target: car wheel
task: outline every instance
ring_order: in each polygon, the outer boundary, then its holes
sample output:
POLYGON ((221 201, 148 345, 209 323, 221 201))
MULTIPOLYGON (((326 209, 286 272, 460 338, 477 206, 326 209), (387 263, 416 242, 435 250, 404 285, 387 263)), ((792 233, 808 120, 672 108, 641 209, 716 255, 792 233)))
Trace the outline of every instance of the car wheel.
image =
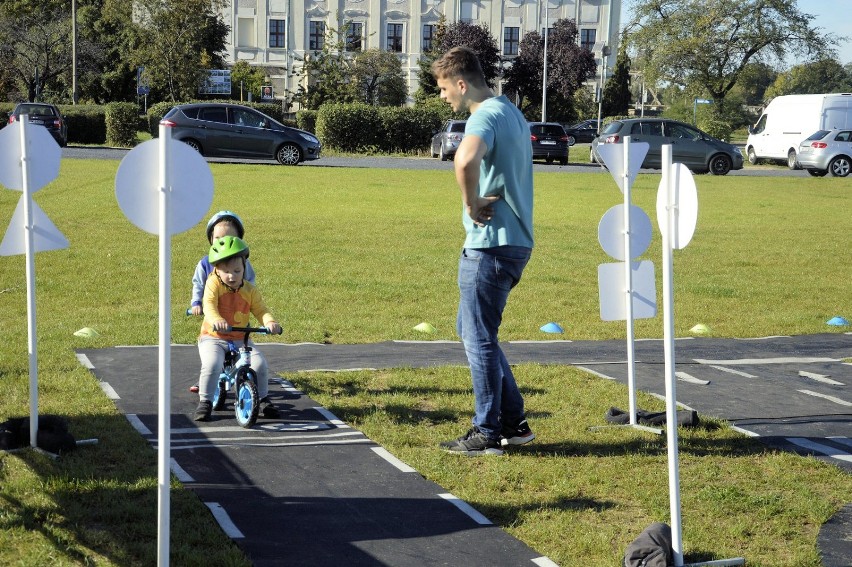
POLYGON ((791 170, 798 170, 802 168, 797 161, 797 157, 796 153, 794 149, 790 149, 788 153, 787 162, 788 168, 791 170))
POLYGON ((753 165, 757 163, 757 157, 753 147, 749 147, 747 151, 747 155, 749 163, 753 165))
POLYGON ((430 146, 430 153, 432 158, 436 158, 438 157, 438 153, 435 152, 433 146, 430 146))
POLYGON ((283 165, 297 165, 302 161, 301 150, 297 145, 288 143, 281 146, 276 153, 276 158, 279 163, 283 165))
POLYGON ((182 140, 182 142, 189 146, 200 154, 204 155, 203 154, 202 148, 199 142, 190 138, 182 140))
POLYGON ((574 136, 573 135, 569 135, 567 139, 567 142, 568 146, 573 146, 576 142, 576 140, 574 136))
POLYGON ((439 156, 441 161, 447 161, 448 157, 444 150, 443 144, 442 146, 441 144, 440 151, 440 156, 439 156))
POLYGON ((731 170, 732 162, 729 156, 720 154, 713 157, 710 162, 710 172, 714 175, 726 175, 731 170))
POLYGON ((545 159, 547 164, 552 164, 554 160, 555 159, 551 156, 547 156, 545 159))
POLYGON ((824 177, 828 172, 827 170, 811 169, 807 169, 807 171, 811 176, 816 177, 824 177))
POLYGON ((828 170, 834 177, 845 177, 850 174, 850 169, 852 169, 852 162, 849 157, 841 155, 836 157, 830 162, 828 170))

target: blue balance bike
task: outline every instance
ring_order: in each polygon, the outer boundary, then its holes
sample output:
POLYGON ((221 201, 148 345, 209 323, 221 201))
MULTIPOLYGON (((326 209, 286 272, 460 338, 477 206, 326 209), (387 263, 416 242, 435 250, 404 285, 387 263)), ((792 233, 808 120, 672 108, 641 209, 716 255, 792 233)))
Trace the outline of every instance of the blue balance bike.
POLYGON ((232 327, 231 331, 244 332, 243 346, 238 348, 229 341, 230 350, 226 355, 224 363, 213 398, 213 410, 219 411, 225 408, 227 393, 233 389, 235 395, 234 408, 237 421, 243 428, 249 428, 253 426, 258 418, 259 408, 259 401, 256 372, 251 368, 251 354, 253 349, 248 344, 250 333, 257 333, 270 334, 266 327, 232 327))

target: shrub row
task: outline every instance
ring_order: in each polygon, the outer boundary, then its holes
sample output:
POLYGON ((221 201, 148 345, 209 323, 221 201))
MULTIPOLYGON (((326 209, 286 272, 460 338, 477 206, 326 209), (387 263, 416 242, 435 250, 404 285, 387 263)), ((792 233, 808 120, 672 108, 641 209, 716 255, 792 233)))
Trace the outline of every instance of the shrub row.
MULTIPOLYGON (((94 105, 58 105, 60 111, 64 117, 68 126, 68 142, 79 144, 104 144, 107 139, 106 112, 105 107, 94 105)), ((0 129, 8 123, 8 117, 13 111, 16 104, 12 103, 1 103, 0 108, 0 129)))

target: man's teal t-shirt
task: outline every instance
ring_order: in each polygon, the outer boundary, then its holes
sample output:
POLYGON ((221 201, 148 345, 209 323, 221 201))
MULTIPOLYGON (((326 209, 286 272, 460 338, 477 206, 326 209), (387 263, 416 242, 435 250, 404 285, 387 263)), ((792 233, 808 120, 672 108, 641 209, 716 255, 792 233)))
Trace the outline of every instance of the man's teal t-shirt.
POLYGON ((479 196, 501 195, 500 199, 493 204, 494 216, 485 227, 478 227, 463 210, 463 223, 467 234, 464 246, 468 248, 489 248, 505 245, 533 248, 533 172, 529 125, 520 110, 504 96, 485 99, 468 119, 465 129, 465 136, 475 135, 481 138, 488 147, 480 167, 479 196))

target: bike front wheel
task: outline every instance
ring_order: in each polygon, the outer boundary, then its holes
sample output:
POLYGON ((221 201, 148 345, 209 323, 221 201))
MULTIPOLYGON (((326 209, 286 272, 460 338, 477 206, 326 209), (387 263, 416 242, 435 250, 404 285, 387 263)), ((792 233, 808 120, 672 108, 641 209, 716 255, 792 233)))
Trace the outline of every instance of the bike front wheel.
POLYGON ((238 376, 237 385, 236 400, 234 405, 235 409, 236 418, 241 427, 247 428, 252 427, 257 420, 259 411, 259 400, 256 383, 256 374, 251 368, 247 370, 241 370, 238 376))

